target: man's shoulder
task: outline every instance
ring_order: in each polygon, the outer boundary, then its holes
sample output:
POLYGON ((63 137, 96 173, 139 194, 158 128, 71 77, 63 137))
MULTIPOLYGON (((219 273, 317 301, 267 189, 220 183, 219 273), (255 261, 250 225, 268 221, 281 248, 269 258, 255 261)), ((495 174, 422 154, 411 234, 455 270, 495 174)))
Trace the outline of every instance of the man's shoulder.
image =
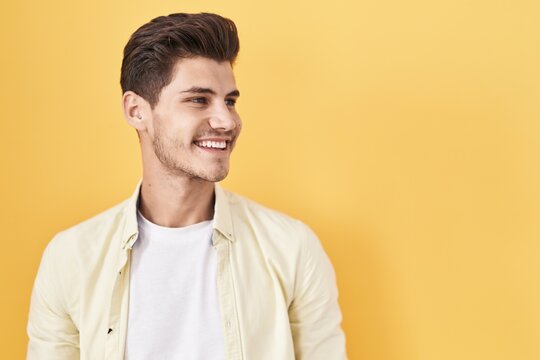
POLYGON ((123 227, 125 220, 125 211, 130 199, 126 199, 93 216, 82 221, 63 230, 58 232, 50 242, 48 247, 65 249, 68 248, 88 249, 88 246, 92 246, 109 238, 118 232, 123 227))
POLYGON ((281 232, 286 233, 290 235, 299 234, 305 235, 306 232, 311 232, 311 230, 305 223, 298 219, 285 213, 262 204, 254 200, 230 191, 225 190, 230 206, 233 217, 233 222, 237 223, 239 222, 260 228, 263 228, 274 233, 281 232))
POLYGON ((107 230, 109 227, 119 225, 125 215, 125 209, 130 199, 127 199, 101 212, 70 227, 64 230, 63 233, 70 236, 72 234, 77 236, 86 235, 93 235, 101 231, 107 230))

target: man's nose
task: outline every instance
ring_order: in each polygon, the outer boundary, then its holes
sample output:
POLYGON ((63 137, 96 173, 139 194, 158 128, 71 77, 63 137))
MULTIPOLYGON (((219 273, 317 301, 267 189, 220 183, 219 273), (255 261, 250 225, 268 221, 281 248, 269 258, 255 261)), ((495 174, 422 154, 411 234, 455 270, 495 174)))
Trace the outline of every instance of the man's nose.
POLYGON ((210 119, 210 126, 214 129, 220 129, 224 131, 230 131, 235 129, 237 125, 237 117, 236 113, 225 104, 216 105, 214 107, 213 112, 210 119))

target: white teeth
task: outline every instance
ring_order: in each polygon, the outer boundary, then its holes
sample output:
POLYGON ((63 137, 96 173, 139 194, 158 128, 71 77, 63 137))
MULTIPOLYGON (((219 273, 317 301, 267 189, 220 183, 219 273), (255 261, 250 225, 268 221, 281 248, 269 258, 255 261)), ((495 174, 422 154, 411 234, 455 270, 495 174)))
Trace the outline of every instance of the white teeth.
POLYGON ((226 148, 226 141, 200 141, 196 142, 196 144, 201 147, 211 148, 224 149, 226 148))

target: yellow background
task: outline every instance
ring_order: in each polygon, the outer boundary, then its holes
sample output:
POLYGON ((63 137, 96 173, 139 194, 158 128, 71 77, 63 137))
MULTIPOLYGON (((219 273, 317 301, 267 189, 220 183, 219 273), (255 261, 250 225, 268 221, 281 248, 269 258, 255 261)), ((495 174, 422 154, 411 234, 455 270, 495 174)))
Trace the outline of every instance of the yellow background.
POLYGON ((276 1, 21 1, 1 2, 0 15, 1 221, 0 359, 23 359, 26 343, 25 329, 30 292, 42 251, 54 233, 106 209, 130 195, 142 170, 136 134, 124 121, 121 111, 119 76, 122 49, 130 34, 140 25, 158 15, 174 12, 213 11, 234 19, 240 31, 241 50, 235 74, 242 94, 238 107, 245 124, 225 187, 308 222, 316 230, 336 269, 350 358, 375 360, 540 359, 540 4, 537 0, 495 1, 480 0, 276 1))

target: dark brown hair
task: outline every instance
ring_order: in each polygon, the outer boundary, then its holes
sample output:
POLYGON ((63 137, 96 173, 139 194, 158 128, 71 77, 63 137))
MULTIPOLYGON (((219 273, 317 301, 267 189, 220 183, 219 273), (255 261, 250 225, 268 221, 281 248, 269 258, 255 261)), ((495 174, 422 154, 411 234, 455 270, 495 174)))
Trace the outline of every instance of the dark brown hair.
POLYGON ((233 64, 239 51, 239 41, 236 27, 233 21, 215 14, 205 13, 194 14, 177 13, 166 16, 160 16, 143 25, 133 33, 125 47, 121 71, 121 81, 122 92, 133 91, 149 102, 152 108, 157 104, 162 89, 172 81, 172 73, 177 60, 185 58, 191 58, 199 56, 215 60, 219 62, 227 61, 233 64))

